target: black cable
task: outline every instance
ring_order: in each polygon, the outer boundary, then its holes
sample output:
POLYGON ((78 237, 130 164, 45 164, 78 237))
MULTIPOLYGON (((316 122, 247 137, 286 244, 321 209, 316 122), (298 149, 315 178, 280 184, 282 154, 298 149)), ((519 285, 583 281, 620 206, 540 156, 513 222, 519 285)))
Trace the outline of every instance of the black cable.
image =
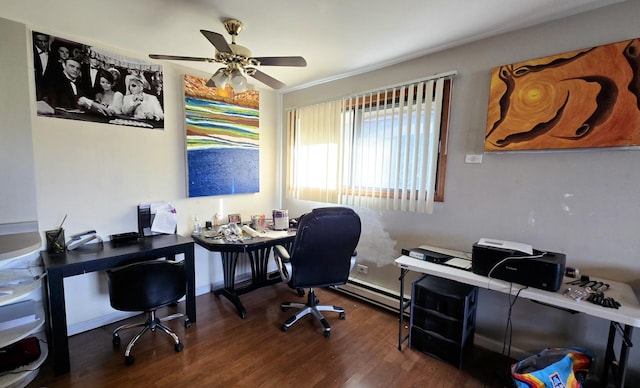
POLYGON ((510 370, 511 350, 513 327, 511 317, 512 313, 512 309, 518 299, 520 292, 529 287, 520 288, 514 296, 513 300, 511 299, 512 295, 513 283, 510 283, 509 293, 508 295, 509 303, 509 307, 506 327, 505 328, 505 333, 503 339, 503 347, 501 355, 506 358, 507 367, 507 371, 510 370), (507 349, 507 353, 505 356, 505 349, 507 349), (506 346, 508 341, 508 347, 506 346))
MULTIPOLYGON (((509 336, 509 345, 508 349, 509 349, 507 356, 510 358, 511 351, 512 335, 512 323, 511 319, 512 309, 516 302, 519 296, 520 292, 524 289, 528 288, 529 287, 524 287, 519 289, 516 294, 512 301, 511 298, 512 294, 511 294, 513 283, 510 284, 510 289, 508 297, 510 302, 509 306, 508 315, 508 319, 507 328, 508 326, 510 331, 509 336)), ((504 346, 503 348, 503 353, 504 351, 504 346)))

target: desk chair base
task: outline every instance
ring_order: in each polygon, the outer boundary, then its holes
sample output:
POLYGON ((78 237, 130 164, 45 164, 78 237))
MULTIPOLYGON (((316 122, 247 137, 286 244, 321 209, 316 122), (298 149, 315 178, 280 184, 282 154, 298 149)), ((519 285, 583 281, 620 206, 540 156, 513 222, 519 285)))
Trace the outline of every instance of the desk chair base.
POLYGON ((143 327, 141 331, 133 337, 129 343, 124 353, 126 365, 132 365, 135 360, 131 353, 132 348, 140 337, 149 330, 153 332, 158 329, 170 336, 173 340, 174 344, 174 348, 176 352, 182 351, 184 346, 180 341, 178 336, 169 328, 162 323, 185 315, 181 313, 177 313, 163 318, 157 318, 154 311, 150 311, 146 321, 138 323, 121 325, 114 330, 112 340, 114 347, 119 347, 121 343, 119 332, 128 329, 138 327, 143 327))
POLYGON ((321 322, 324 327, 323 336, 327 338, 330 336, 331 327, 330 326, 320 311, 326 311, 339 313, 339 319, 345 319, 345 313, 343 307, 328 305, 318 305, 319 301, 315 294, 315 293, 312 287, 307 294, 307 303, 287 302, 281 304, 282 311, 286 311, 290 308, 301 308, 295 315, 290 318, 282 325, 281 329, 284 333, 293 325, 306 315, 313 314, 321 322))

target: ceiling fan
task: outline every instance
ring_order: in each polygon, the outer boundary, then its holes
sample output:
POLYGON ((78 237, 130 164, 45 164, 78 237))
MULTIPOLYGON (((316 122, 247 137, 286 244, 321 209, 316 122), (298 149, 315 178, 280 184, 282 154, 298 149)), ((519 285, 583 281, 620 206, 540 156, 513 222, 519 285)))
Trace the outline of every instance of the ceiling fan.
POLYGON ((212 43, 216 50, 214 58, 193 57, 150 54, 149 57, 153 59, 195 61, 215 63, 221 63, 227 66, 217 70, 205 85, 212 87, 225 88, 228 84, 237 92, 242 92, 248 89, 247 81, 244 75, 250 76, 275 89, 283 88, 286 84, 260 71, 255 67, 262 66, 284 66, 303 67, 307 64, 305 59, 299 56, 271 57, 252 57, 251 51, 246 47, 236 44, 235 39, 243 27, 243 23, 235 19, 229 19, 223 22, 225 28, 232 37, 232 41, 229 45, 222 34, 205 30, 200 30, 203 35, 212 43))

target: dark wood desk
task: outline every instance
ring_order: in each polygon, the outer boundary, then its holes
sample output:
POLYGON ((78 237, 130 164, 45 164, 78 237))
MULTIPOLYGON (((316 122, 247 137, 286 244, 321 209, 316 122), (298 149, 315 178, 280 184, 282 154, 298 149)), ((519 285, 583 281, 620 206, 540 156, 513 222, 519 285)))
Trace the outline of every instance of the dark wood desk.
POLYGON ((226 242, 221 239, 217 239, 200 236, 191 236, 197 244, 211 251, 220 252, 222 258, 224 282, 224 287, 213 291, 215 296, 223 295, 233 303, 242 319, 247 318, 247 313, 238 296, 264 286, 274 284, 281 281, 280 275, 269 278, 267 270, 269 257, 273 246, 282 245, 289 249, 295 238, 295 232, 289 232, 286 236, 277 238, 255 237, 248 240, 233 242, 226 242), (237 262, 241 253, 246 254, 250 260, 252 276, 250 283, 239 288, 235 288, 235 274, 237 262))
POLYGON ((73 251, 69 251, 59 254, 52 254, 42 251, 41 255, 47 275, 48 307, 48 316, 50 332, 50 341, 49 345, 54 364, 54 371, 56 375, 70 372, 70 366, 68 336, 65 303, 64 278, 81 274, 105 270, 137 262, 184 254, 187 284, 186 303, 186 313, 189 323, 196 323, 195 282, 194 251, 194 243, 192 239, 178 235, 159 235, 139 239, 133 242, 115 244, 110 242, 82 246, 73 251))

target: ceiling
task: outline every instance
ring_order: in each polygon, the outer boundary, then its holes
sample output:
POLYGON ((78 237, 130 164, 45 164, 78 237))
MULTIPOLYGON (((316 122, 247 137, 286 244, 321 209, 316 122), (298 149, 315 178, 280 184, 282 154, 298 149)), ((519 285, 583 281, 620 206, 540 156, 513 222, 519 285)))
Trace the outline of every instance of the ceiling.
MULTIPOLYGON (((214 47, 198 30, 203 29, 217 32, 230 39, 221 22, 229 18, 239 19, 245 24, 235 42, 249 48, 254 56, 303 56, 307 61, 307 67, 260 67, 261 71, 287 84, 283 92, 375 69, 480 39, 623 1, 618 0, 318 0, 113 0, 102 2, 70 0, 1 0, 0 17, 25 23, 30 28, 80 42, 120 51, 144 59, 150 53, 213 58, 214 47)), ((179 61, 175 63, 206 73, 213 73, 221 64, 179 61)), ((267 87, 256 80, 252 82, 258 89, 267 87)))

